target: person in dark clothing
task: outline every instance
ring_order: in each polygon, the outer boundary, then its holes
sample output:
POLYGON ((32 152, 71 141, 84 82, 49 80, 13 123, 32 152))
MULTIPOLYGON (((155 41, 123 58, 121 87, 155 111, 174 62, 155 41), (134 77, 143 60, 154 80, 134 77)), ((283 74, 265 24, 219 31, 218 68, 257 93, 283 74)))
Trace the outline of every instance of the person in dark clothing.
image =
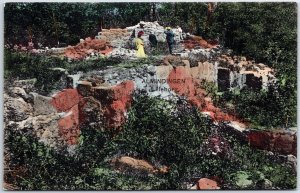
POLYGON ((157 46, 157 39, 155 35, 154 36, 153 32, 150 32, 149 36, 149 40, 150 42, 151 48, 156 48, 157 46))
POLYGON ((167 26, 166 30, 168 31, 163 32, 166 34, 166 38, 170 54, 173 54, 173 47, 175 42, 174 38, 174 34, 169 26, 168 28, 167 26))

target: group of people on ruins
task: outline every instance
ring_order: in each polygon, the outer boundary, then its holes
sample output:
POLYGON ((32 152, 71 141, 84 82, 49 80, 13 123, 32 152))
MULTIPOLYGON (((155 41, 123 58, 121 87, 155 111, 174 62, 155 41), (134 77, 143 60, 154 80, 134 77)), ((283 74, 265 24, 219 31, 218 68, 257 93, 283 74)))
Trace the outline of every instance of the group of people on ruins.
MULTIPOLYGON (((135 47, 137 51, 137 57, 140 58, 144 58, 148 56, 145 53, 144 46, 144 42, 142 36, 144 35, 144 31, 139 31, 137 35, 137 38, 135 38, 135 30, 134 30, 131 36, 131 38, 135 44, 135 47)), ((171 54, 173 54, 173 52, 175 41, 175 35, 171 28, 172 27, 166 27, 164 33, 166 36, 166 40, 170 55, 171 54)), ((151 50, 155 50, 157 47, 158 41, 155 34, 152 32, 150 32, 148 39, 149 39, 151 50)), ((177 32, 178 30, 180 40, 182 40, 183 39, 182 34, 182 30, 178 25, 177 28, 177 32)))

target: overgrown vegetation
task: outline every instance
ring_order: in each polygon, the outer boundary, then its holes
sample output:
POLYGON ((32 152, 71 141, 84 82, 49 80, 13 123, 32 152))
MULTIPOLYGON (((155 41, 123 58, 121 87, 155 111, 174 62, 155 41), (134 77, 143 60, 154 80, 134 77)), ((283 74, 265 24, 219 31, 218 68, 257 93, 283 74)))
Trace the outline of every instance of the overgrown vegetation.
POLYGON ((193 182, 193 178, 217 176, 221 180, 223 189, 246 189, 265 188, 259 186, 267 179, 272 182, 272 187, 276 189, 291 189, 296 187, 296 177, 290 166, 274 162, 274 158, 268 158, 264 152, 252 149, 246 144, 239 142, 232 136, 218 132, 208 120, 200 115, 194 106, 177 111, 174 103, 156 98, 149 98, 145 96, 138 96, 135 100, 129 114, 128 120, 123 129, 115 138, 110 133, 86 129, 82 129, 79 145, 74 156, 62 155, 46 147, 30 136, 9 130, 6 134, 5 147, 10 151, 10 169, 23 168, 22 174, 15 175, 9 171, 5 173, 6 182, 13 184, 23 190, 154 190, 185 189, 183 182, 193 182), (115 155, 126 155, 145 160, 157 165, 166 165, 170 168, 168 174, 140 175, 133 173, 118 173, 109 165, 109 160, 115 155), (209 149, 203 149, 206 140, 216 136, 221 137, 228 146, 221 155, 213 155, 209 149), (244 180, 252 181, 247 186, 243 187, 244 180), (239 175, 243 175, 242 180, 239 175))
POLYGON ((222 92, 218 92, 217 88, 213 85, 206 82, 203 86, 211 96, 216 106, 221 107, 224 111, 237 116, 251 123, 251 128, 256 128, 260 129, 285 128, 294 127, 297 125, 296 106, 297 108, 296 100, 296 91, 286 92, 286 85, 277 84, 270 86, 268 90, 254 90, 247 88, 240 90, 235 90, 222 92))

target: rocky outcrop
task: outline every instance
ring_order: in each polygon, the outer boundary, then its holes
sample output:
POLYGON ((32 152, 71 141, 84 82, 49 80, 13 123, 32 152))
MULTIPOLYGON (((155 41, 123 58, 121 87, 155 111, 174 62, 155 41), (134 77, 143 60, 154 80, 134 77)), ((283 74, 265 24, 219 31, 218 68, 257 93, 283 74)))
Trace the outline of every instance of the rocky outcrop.
POLYGON ((131 81, 125 81, 120 84, 113 86, 109 86, 104 84, 86 81, 82 81, 78 84, 78 88, 65 89, 49 97, 40 95, 36 93, 27 94, 23 89, 17 88, 10 92, 11 96, 5 93, 5 113, 4 115, 7 128, 19 131, 23 133, 30 133, 39 139, 39 141, 55 149, 60 150, 76 145, 80 135, 80 129, 86 126, 95 129, 103 130, 104 129, 114 129, 114 132, 117 132, 126 120, 127 109, 130 107, 134 88, 134 83, 131 81), (29 98, 27 102, 19 96, 23 96, 25 98, 29 98))
POLYGON ((20 97, 16 98, 9 97, 7 94, 4 94, 4 116, 5 120, 10 121, 17 121, 15 122, 21 121, 27 119, 30 115, 31 117, 33 109, 32 105, 31 105, 24 101, 24 99, 20 97))
POLYGON ((173 67, 180 66, 185 66, 188 71, 190 71, 191 75, 193 79, 204 80, 208 82, 213 82, 217 86, 219 91, 222 91, 234 89, 241 89, 245 87, 256 89, 268 89, 268 87, 276 82, 275 73, 272 69, 261 63, 258 64, 251 60, 247 61, 245 57, 241 57, 226 55, 220 51, 216 51, 203 49, 199 49, 195 50, 187 51, 179 55, 181 56, 166 56, 163 60, 164 65, 172 65, 173 67))
POLYGON ((7 128, 7 129, 11 129, 19 132, 25 134, 29 134, 35 137, 41 142, 50 147, 56 150, 60 150, 67 145, 67 144, 63 138, 59 133, 58 126, 58 120, 64 116, 63 114, 57 113, 52 113, 54 114, 44 115, 37 115, 39 116, 30 117, 25 120, 18 122, 14 122, 12 121, 8 123, 7 128))
POLYGON ((246 86, 253 89, 267 89, 269 85, 273 84, 276 80, 274 71, 272 69, 261 63, 258 64, 251 60, 247 61, 245 57, 241 57, 233 56, 233 57, 226 55, 221 55, 218 59, 219 63, 218 65, 219 67, 217 81, 218 79, 218 85, 221 90, 225 90, 229 88, 236 88, 240 89, 246 86))
MULTIPOLYGON (((101 130, 110 129, 118 131, 126 120, 127 110, 131 104, 133 93, 146 94, 152 97, 160 97, 164 99, 176 101, 180 97, 197 107, 203 115, 211 118, 215 123, 222 122, 226 125, 227 130, 246 140, 254 147, 286 154, 296 154, 296 134, 256 131, 249 130, 244 122, 234 115, 223 111, 214 105, 211 99, 202 87, 202 81, 210 82, 216 85, 220 91, 239 89, 246 87, 254 89, 266 89, 276 81, 273 70, 265 65, 243 57, 230 55, 230 50, 222 49, 217 42, 205 41, 200 37, 189 35, 184 42, 180 42, 178 31, 174 29, 177 43, 185 45, 185 49, 175 55, 169 55, 161 59, 160 65, 149 64, 132 68, 118 68, 109 67, 105 70, 89 72, 85 74, 70 75, 63 69, 50 69, 63 76, 67 83, 61 84, 61 88, 69 88, 60 91, 51 96, 43 96, 36 93, 29 93, 32 89, 36 80, 24 81, 16 81, 14 89, 4 96, 5 100, 4 113, 6 119, 17 123, 29 119, 30 117, 60 115, 57 121, 57 132, 66 144, 73 145, 77 144, 80 133, 80 128, 87 127, 101 130)), ((153 32, 161 43, 165 41, 164 27, 155 22, 141 22, 136 25, 122 29, 103 29, 95 39, 87 38, 75 46, 65 49, 65 54, 69 57, 75 59, 82 59, 97 54, 105 54, 110 57, 120 56, 130 59, 135 58, 135 51, 126 47, 130 35, 135 35, 141 30, 145 31, 144 38, 153 32)), ((211 152, 218 153, 217 148, 211 152)), ((207 143, 214 144, 213 140, 207 143)), ((147 45, 147 37, 144 44, 147 45)), ((58 50, 59 54, 63 49, 58 50)))

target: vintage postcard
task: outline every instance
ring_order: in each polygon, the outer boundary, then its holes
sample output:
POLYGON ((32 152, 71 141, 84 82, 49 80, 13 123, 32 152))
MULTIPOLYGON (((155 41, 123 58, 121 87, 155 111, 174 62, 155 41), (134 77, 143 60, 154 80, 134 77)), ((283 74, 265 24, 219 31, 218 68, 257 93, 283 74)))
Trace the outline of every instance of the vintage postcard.
POLYGON ((75 3, 58 2, 54 3, 19 2, 8 2, 4 4, 4 110, 4 131, 3 186, 5 190, 207 190, 296 190, 297 178, 297 4, 293 2, 133 2, 108 3, 103 2, 75 3))

